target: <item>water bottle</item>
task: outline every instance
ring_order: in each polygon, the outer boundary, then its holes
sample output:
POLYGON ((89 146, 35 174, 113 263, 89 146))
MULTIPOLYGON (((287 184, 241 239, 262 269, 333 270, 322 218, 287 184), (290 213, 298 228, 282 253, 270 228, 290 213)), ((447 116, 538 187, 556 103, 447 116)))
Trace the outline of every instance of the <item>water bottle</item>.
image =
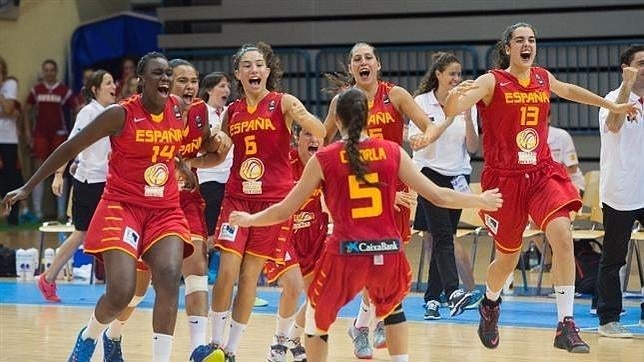
POLYGON ((526 266, 527 269, 531 269, 531 268, 536 266, 539 265, 540 261, 538 257, 538 251, 534 243, 535 242, 531 242, 528 251, 528 264, 530 264, 526 266))
POLYGON ((54 249, 50 248, 46 248, 44 252, 44 258, 43 263, 45 272, 49 270, 53 262, 55 255, 54 249))
POLYGON ((31 280, 34 278, 35 274, 39 267, 39 253, 38 249, 34 248, 31 248, 26 251, 28 252, 31 259, 30 261, 30 265, 29 272, 26 277, 27 277, 27 280, 31 280))

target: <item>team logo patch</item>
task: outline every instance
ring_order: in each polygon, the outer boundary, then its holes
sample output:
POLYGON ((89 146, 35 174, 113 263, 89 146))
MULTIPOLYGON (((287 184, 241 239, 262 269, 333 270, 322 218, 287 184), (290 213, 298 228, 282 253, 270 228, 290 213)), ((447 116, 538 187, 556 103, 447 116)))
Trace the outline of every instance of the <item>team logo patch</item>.
POLYGON ((484 214, 484 222, 485 224, 492 233, 496 235, 498 232, 498 226, 499 222, 488 214, 484 214))
POLYGON ((126 227, 124 233, 123 237, 123 241, 130 245, 131 246, 135 249, 138 249, 139 234, 133 229, 129 227, 126 227))
POLYGON ((182 115, 180 109, 178 105, 174 105, 173 107, 173 111, 177 119, 182 119, 182 115))
POLYGON ((542 78, 539 74, 536 74, 535 76, 538 84, 542 86, 545 84, 544 80, 542 78))
POLYGON ((144 188, 144 196, 149 197, 162 198, 164 195, 164 186, 168 180, 169 176, 169 172, 168 168, 165 164, 161 163, 157 163, 157 164, 150 166, 145 170, 144 174, 144 178, 147 184, 144 188))
POLYGON ((524 152, 528 152, 532 151, 536 149, 539 143, 539 138, 537 133, 534 129, 530 128, 526 128, 517 134, 516 139, 517 146, 524 152))
POLYGON ((165 185, 168 180, 169 176, 169 171, 167 166, 163 163, 157 163, 157 164, 150 166, 145 170, 144 174, 144 178, 146 182, 149 186, 161 186, 165 185))
POLYGON ((264 173, 265 169, 263 162, 257 158, 248 158, 241 163, 239 172, 240 176, 244 181, 242 181, 242 193, 247 194, 255 195, 262 194, 262 182, 258 180, 260 180, 264 173))
POLYGON ((251 158, 244 160, 240 166, 240 175, 244 180, 251 181, 257 181, 263 176, 265 168, 263 163, 260 159, 256 158, 251 158))
POLYGON ((273 112, 276 108, 276 101, 274 100, 272 100, 269 102, 268 109, 269 112, 273 112))
POLYGON ((312 221, 315 219, 315 214, 311 212, 305 211, 294 215, 293 220, 293 225, 292 229, 295 230, 305 228, 310 226, 312 221))
POLYGON ((229 224, 230 223, 222 223, 219 234, 218 239, 221 240, 234 242, 236 235, 238 231, 238 226, 234 226, 229 224))
POLYGON ((340 254, 374 254, 395 253, 401 250, 400 245, 400 240, 396 239, 386 239, 382 240, 367 240, 345 241, 340 243, 340 254))
POLYGON ((200 128, 204 127, 203 126, 203 123, 201 118, 198 114, 195 118, 195 122, 197 127, 200 128))
POLYGON ((389 99, 388 94, 384 94, 383 99, 383 103, 386 104, 390 104, 390 97, 389 99))
POLYGON ((521 151, 517 152, 518 164, 530 164, 535 165, 537 162, 537 156, 536 152, 533 152, 539 144, 539 140, 538 133, 534 129, 530 128, 526 128, 517 134, 516 139, 517 145, 521 151))

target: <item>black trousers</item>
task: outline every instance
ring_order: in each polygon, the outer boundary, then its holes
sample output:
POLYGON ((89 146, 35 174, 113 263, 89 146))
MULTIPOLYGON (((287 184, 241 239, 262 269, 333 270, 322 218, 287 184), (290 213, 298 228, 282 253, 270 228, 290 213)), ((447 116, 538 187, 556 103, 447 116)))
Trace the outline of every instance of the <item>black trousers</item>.
POLYGON ((603 244, 603 249, 600 261, 596 287, 597 297, 597 311, 600 321, 600 326, 612 322, 620 321, 620 313, 622 309, 622 294, 620 286, 619 274, 619 270, 626 262, 626 258, 628 246, 633 226, 635 220, 638 220, 644 226, 644 208, 627 211, 622 211, 614 209, 604 203, 603 206, 603 222, 605 233, 603 244))
MULTIPOLYGON (((0 144, 0 158, 1 162, 0 171, 0 197, 4 197, 9 192, 21 186, 22 182, 22 178, 18 164, 18 144, 0 144)), ((15 204, 7 217, 8 224, 17 225, 19 221, 19 205, 15 204)))
MULTIPOLYGON (((457 228, 461 213, 461 209, 450 209, 438 207, 427 200, 423 198, 419 198, 419 207, 422 207, 425 220, 433 239, 433 245, 428 278, 428 285, 424 297, 425 301, 434 300, 438 300, 440 293, 444 290, 448 298, 454 290, 458 289, 459 281, 454 252, 454 240, 453 238, 457 228)), ((453 176, 445 176, 429 168, 425 167, 420 171, 429 179, 439 186, 444 187, 453 188, 451 181, 453 176)), ((465 175, 467 181, 469 182, 469 175, 465 175)))
POLYGON ((222 203, 226 184, 212 181, 201 183, 199 187, 205 202, 205 207, 204 211, 206 222, 208 235, 210 236, 214 234, 222 203))

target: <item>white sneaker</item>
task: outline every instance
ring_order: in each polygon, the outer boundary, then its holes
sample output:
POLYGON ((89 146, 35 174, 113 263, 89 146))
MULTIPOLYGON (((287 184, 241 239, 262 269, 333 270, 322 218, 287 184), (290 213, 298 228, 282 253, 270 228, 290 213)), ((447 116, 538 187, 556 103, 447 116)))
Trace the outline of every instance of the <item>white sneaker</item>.
POLYGON ((632 338, 634 335, 619 322, 611 322, 604 325, 599 325, 598 331, 601 336, 612 338, 632 338))

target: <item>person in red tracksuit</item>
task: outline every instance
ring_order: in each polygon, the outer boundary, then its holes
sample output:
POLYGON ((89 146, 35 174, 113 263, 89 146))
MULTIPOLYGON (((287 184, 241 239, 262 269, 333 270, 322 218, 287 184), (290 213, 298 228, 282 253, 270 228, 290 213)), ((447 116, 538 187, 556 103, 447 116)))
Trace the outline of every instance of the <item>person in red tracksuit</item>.
POLYGON ((326 246, 316 267, 308 296, 305 331, 306 335, 307 361, 326 361, 328 352, 328 332, 341 307, 352 300, 364 287, 367 291, 374 305, 376 317, 384 319, 389 353, 393 362, 408 362, 406 318, 400 304, 410 288, 411 270, 403 250, 401 234, 395 222, 394 203, 397 184, 399 179, 436 204, 446 207, 477 207, 493 211, 502 205, 501 195, 493 189, 478 195, 458 193, 450 189, 438 187, 425 177, 415 168, 411 159, 397 143, 367 136, 368 101, 362 90, 352 88, 339 95, 335 104, 343 139, 318 151, 307 164, 298 183, 285 199, 256 214, 239 211, 232 212, 229 219, 234 226, 262 226, 276 224, 288 218, 321 185, 334 225, 333 231, 326 242, 326 246))
POLYGON ((506 206, 494 212, 481 212, 482 219, 493 236, 498 252, 488 270, 485 297, 479 307, 481 316, 478 332, 481 341, 486 348, 497 348, 499 341, 498 322, 501 290, 507 277, 515 269, 522 247, 522 234, 530 217, 545 232, 553 251, 553 277, 559 321, 554 346, 574 353, 588 353, 590 348, 580 337, 573 318, 574 286, 575 276, 570 214, 582 206, 579 194, 562 165, 552 160, 547 142, 548 134, 547 118, 550 108, 550 92, 572 101, 603 107, 617 113, 636 112, 633 105, 610 102, 581 87, 560 81, 545 69, 534 65, 536 54, 536 32, 530 24, 518 23, 506 28, 498 45, 499 67, 473 81, 465 81, 450 91, 445 103, 445 114, 449 117, 455 116, 476 104, 482 120, 484 139, 483 151, 485 162, 481 177, 482 189, 499 188, 504 196, 506 206))

